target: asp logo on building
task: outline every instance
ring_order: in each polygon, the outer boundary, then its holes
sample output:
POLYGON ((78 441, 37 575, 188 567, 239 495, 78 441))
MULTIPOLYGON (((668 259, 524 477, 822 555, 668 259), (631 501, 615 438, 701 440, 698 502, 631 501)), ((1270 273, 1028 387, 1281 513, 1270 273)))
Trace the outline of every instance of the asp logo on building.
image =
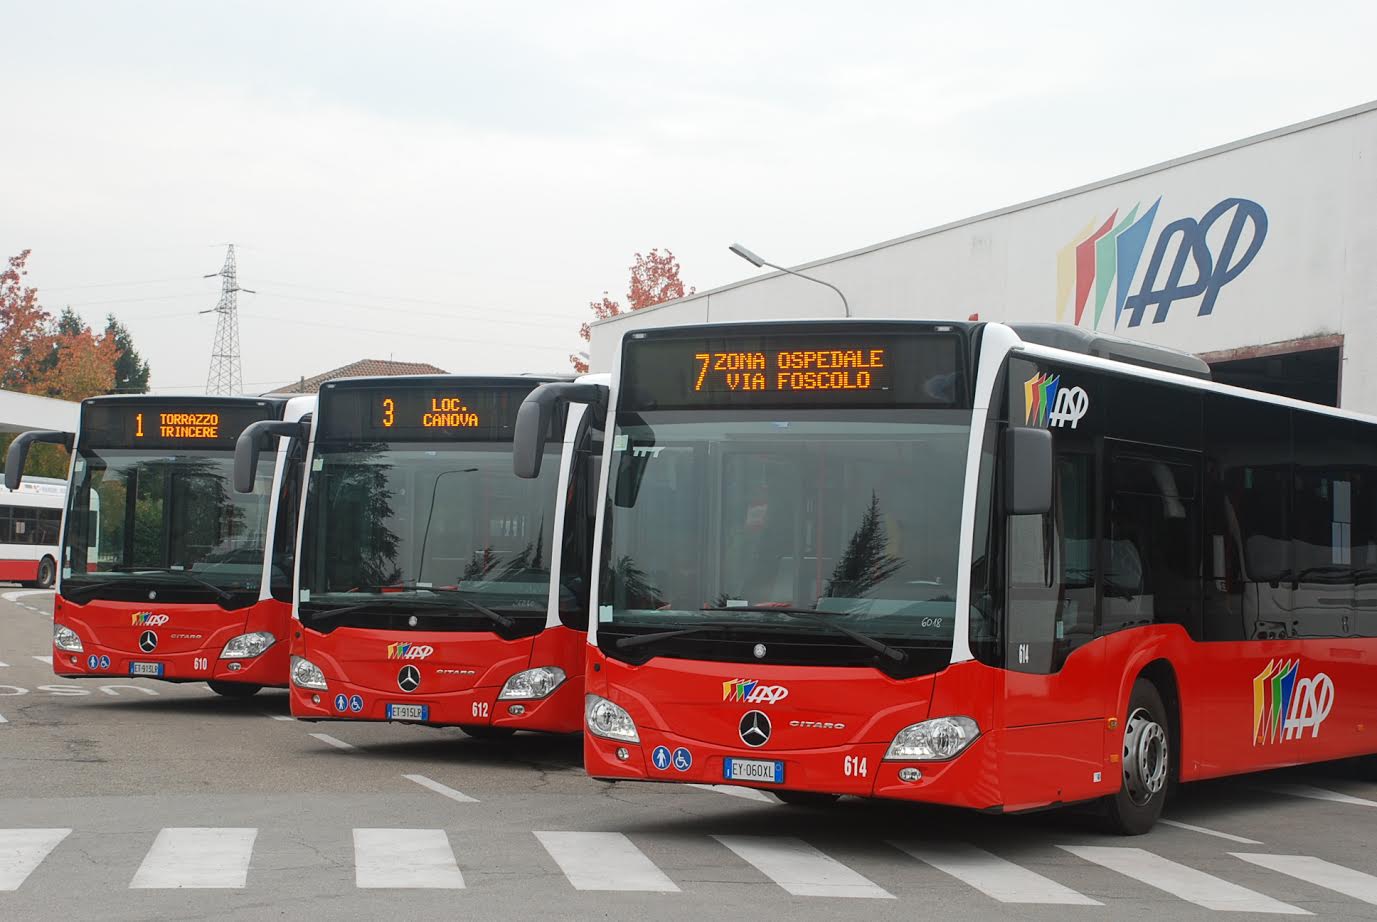
POLYGON ((1041 427, 1063 427, 1076 428, 1089 409, 1089 395, 1080 386, 1062 387, 1059 374, 1055 376, 1048 373, 1038 373, 1024 382, 1025 410, 1025 425, 1041 427))
POLYGON ((1332 680, 1323 672, 1308 678, 1299 678, 1300 660, 1272 660, 1253 680, 1254 705, 1253 714, 1253 745, 1259 746, 1302 738, 1307 729, 1312 739, 1318 737, 1321 726, 1331 711, 1335 700, 1335 689, 1332 680))
POLYGON ((1056 321, 1065 323, 1074 306, 1073 323, 1079 326, 1086 324, 1095 329, 1101 328, 1106 307, 1113 306, 1112 328, 1139 326, 1152 307, 1151 323, 1164 323, 1174 302, 1198 300, 1196 316, 1211 315, 1222 289, 1249 268, 1261 249, 1268 231, 1267 211, 1257 202, 1241 198, 1224 198, 1198 219, 1187 215, 1162 227, 1150 249, 1148 243, 1162 202, 1161 196, 1140 216, 1140 202, 1121 217, 1117 208, 1107 218, 1090 220, 1057 254, 1056 321), (1144 273, 1138 278, 1144 254, 1149 253, 1144 273))
POLYGON ((777 685, 765 685, 756 680, 732 679, 723 682, 723 701, 731 701, 764 704, 772 704, 782 700, 788 696, 789 691, 786 687, 777 685))
POLYGON ((399 642, 388 645, 387 650, 387 659, 425 659, 432 655, 434 651, 432 646, 405 642, 399 642))

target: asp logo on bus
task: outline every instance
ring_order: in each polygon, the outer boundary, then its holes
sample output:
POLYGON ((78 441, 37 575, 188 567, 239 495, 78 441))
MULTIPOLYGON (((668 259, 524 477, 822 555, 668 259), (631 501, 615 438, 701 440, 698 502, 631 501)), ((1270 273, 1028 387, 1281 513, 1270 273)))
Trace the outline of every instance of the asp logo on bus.
POLYGON ((1080 386, 1062 387, 1059 376, 1048 373, 1038 373, 1024 382, 1025 410, 1025 425, 1041 427, 1068 427, 1074 429, 1089 410, 1089 395, 1080 386))
POLYGON ((161 627, 170 621, 168 614, 157 614, 149 612, 131 614, 131 626, 161 627))
POLYGON ((434 651, 433 646, 404 642, 397 642, 387 646, 387 659, 403 659, 407 660, 424 659, 432 655, 434 651))
POLYGON ((1090 313, 1090 327, 1099 330, 1106 305, 1114 307, 1112 328, 1140 326, 1152 307, 1151 323, 1164 323, 1174 302, 1199 300, 1195 316, 1211 316, 1222 289, 1249 268, 1263 246, 1268 230, 1267 212, 1258 202, 1241 198, 1224 198, 1198 218, 1183 216, 1163 226, 1152 246, 1141 279, 1138 272, 1163 198, 1159 197, 1140 217, 1140 202, 1121 217, 1118 208, 1105 219, 1093 218, 1057 254, 1056 318, 1066 323, 1068 309, 1074 305, 1074 323, 1079 327, 1090 313))
POLYGON ((743 702, 761 704, 773 704, 786 698, 790 692, 786 687, 777 685, 765 685, 756 680, 735 679, 723 681, 723 701, 732 702, 743 702))
POLYGON ((1335 689, 1332 680, 1324 673, 1317 673, 1312 677, 1299 678, 1299 659, 1289 661, 1272 659, 1253 681, 1253 745, 1259 746, 1302 738, 1308 729, 1312 738, 1318 737, 1320 727, 1331 711, 1335 700, 1335 689))

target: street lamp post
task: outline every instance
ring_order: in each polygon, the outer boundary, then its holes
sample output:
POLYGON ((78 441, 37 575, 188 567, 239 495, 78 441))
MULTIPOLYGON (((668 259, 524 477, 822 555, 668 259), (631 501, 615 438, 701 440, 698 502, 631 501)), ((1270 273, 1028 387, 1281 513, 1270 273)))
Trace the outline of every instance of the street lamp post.
POLYGON ((769 267, 788 274, 828 287, 837 293, 843 304, 845 317, 850 318, 851 316, 848 302, 843 292, 837 286, 825 281, 767 261, 739 243, 733 243, 728 247, 733 253, 757 267, 769 267))

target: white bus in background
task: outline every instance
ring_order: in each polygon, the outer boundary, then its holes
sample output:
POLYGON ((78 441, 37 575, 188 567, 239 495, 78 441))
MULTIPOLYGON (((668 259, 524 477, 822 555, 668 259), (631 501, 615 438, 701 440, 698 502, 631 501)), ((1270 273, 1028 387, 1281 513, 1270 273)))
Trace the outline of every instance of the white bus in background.
POLYGON ((66 480, 56 478, 28 477, 13 492, 0 484, 0 580, 45 588, 52 587, 56 576, 60 527, 67 490, 66 480))

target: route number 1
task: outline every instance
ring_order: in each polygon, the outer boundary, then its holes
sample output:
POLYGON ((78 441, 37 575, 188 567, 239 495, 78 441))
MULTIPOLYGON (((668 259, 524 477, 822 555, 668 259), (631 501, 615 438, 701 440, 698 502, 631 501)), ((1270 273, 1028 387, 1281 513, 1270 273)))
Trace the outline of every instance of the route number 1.
POLYGON ((136 437, 143 437, 144 435, 142 423, 143 421, 143 413, 136 413, 136 437))

